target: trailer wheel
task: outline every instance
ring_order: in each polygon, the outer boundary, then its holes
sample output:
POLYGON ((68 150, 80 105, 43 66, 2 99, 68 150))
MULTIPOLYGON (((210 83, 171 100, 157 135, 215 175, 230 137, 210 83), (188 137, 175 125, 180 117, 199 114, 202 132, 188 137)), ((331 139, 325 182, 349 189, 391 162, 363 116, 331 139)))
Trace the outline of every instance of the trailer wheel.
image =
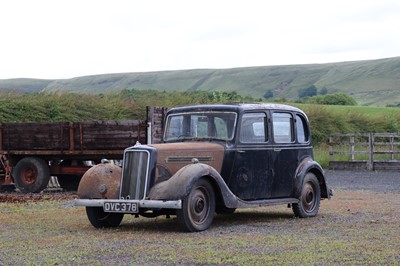
MULTIPOLYGON (((62 188, 66 191, 77 191, 82 175, 70 174, 58 174, 57 177, 59 183, 61 188, 62 188)), ((59 165, 63 167, 68 166, 66 167, 75 166, 85 166, 84 162, 81 160, 73 160, 67 159, 60 162, 59 165)))
POLYGON ((44 160, 36 157, 25 157, 18 162, 15 167, 12 174, 16 185, 22 192, 27 193, 37 193, 41 191, 46 188, 49 182, 50 178, 50 172, 49 167, 44 160))

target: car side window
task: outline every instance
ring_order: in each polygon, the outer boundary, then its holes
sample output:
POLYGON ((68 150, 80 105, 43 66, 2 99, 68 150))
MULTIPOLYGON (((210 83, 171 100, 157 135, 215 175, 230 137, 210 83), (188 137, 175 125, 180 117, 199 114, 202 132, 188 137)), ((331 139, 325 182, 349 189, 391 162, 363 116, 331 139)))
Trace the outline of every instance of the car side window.
POLYGON ((266 119, 266 117, 265 113, 245 113, 247 114, 243 114, 241 123, 240 134, 240 142, 245 143, 259 143, 266 142, 267 140, 265 123, 266 119))
POLYGON ((273 135, 275 143, 290 143, 294 141, 293 124, 293 118, 291 114, 287 113, 275 112, 272 117, 273 119, 272 123, 273 125, 273 135))
POLYGON ((296 115, 296 125, 297 139, 299 143, 307 143, 309 140, 309 134, 307 124, 304 117, 299 115, 296 115))

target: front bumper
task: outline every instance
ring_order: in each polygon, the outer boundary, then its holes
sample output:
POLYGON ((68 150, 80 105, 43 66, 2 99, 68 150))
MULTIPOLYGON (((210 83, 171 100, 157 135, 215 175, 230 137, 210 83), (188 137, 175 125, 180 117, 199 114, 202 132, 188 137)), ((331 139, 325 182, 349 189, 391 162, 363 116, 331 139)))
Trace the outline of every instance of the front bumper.
POLYGON ((155 200, 125 200, 113 199, 115 200, 107 199, 108 200, 102 199, 75 199, 74 204, 75 206, 98 207, 103 207, 104 209, 104 203, 107 202, 116 202, 114 203, 123 202, 127 202, 138 203, 139 208, 152 209, 181 209, 182 207, 182 201, 180 200, 169 201, 155 200))

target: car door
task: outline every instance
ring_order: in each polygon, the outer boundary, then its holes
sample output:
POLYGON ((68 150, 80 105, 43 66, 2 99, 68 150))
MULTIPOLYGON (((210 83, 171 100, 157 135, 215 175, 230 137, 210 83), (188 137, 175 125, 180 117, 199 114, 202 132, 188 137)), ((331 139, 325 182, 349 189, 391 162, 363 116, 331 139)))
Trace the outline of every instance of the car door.
POLYGON ((240 198, 244 200, 265 199, 271 197, 271 188, 270 154, 271 150, 269 136, 269 131, 267 126, 268 116, 268 112, 252 112, 248 113, 244 113, 241 117, 238 132, 238 140, 236 145, 233 165, 231 175, 228 184, 232 192, 240 198))
POLYGON ((271 190, 272 190, 272 198, 280 198, 292 196, 294 184, 295 172, 302 158, 312 153, 312 150, 310 146, 310 135, 306 120, 304 116, 290 112, 278 111, 272 111, 272 137, 274 149, 271 158, 271 167, 274 172, 271 190))

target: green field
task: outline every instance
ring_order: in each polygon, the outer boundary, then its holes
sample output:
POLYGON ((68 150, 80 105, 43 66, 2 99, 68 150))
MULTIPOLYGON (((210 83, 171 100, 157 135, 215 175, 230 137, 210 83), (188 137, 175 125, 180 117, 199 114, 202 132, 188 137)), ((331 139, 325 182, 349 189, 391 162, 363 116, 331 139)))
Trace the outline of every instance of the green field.
POLYGON ((107 74, 78 77, 69 79, 55 80, 21 79, 12 79, 0 80, 0 92, 10 91, 23 92, 90 93, 94 94, 114 92, 133 88, 141 90, 155 89, 153 90, 172 92, 214 91, 235 92, 244 96, 248 95, 256 99, 262 99, 267 92, 271 93, 274 99, 286 98, 292 101, 298 99, 300 90, 313 86, 317 88, 319 94, 323 91, 330 94, 337 93, 344 93, 356 99, 359 105, 377 106, 398 105, 400 101, 400 57, 385 59, 318 64, 252 67, 225 69, 201 69, 169 71, 107 74))

